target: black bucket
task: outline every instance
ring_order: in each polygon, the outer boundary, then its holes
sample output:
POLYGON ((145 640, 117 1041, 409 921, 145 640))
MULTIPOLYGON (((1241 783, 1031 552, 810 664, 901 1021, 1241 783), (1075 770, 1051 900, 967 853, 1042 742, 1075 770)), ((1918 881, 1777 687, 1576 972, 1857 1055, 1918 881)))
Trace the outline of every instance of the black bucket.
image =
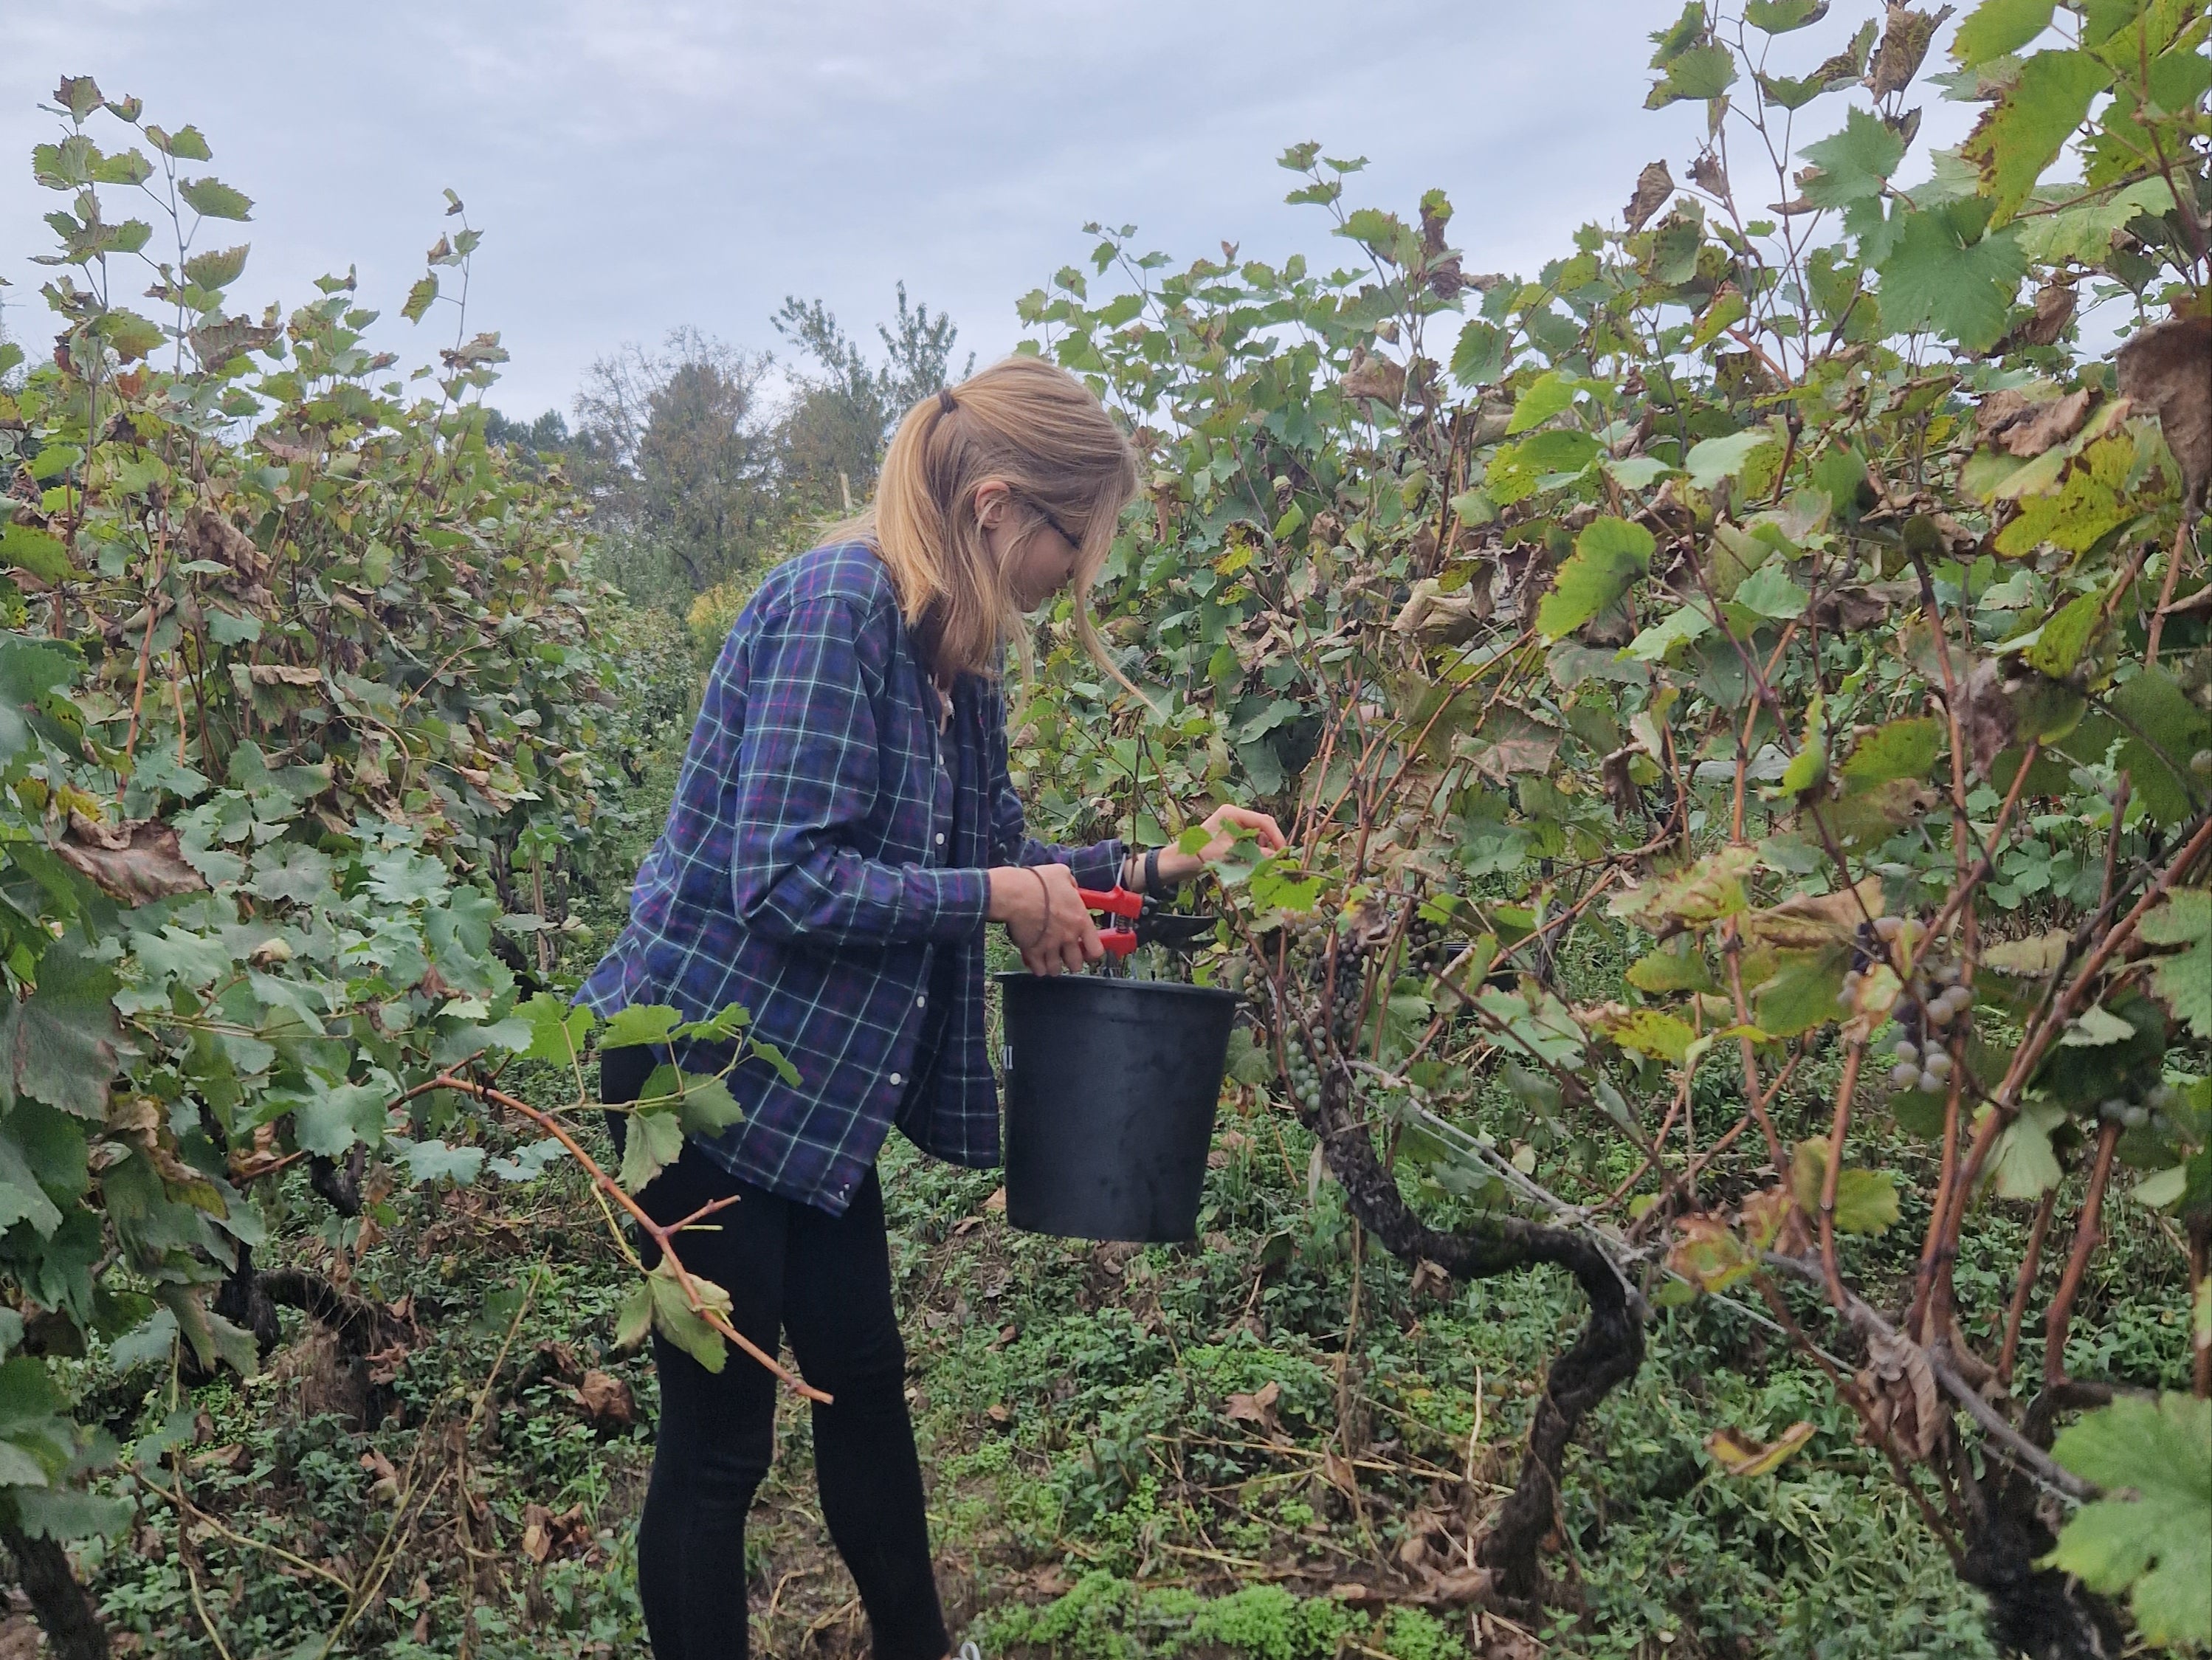
POLYGON ((1084 976, 1042 976, 1009 972, 997 976, 1005 988, 1007 1222, 1030 1232, 1108 1241, 1170 1242, 1193 1239, 1237 995, 1230 991, 1172 983, 1084 976))

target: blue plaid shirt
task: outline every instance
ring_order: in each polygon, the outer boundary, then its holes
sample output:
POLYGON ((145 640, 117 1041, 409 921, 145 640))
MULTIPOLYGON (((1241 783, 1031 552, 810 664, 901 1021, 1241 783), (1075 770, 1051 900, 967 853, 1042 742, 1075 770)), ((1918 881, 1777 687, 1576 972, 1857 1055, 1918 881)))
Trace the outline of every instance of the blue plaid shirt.
POLYGON ((801 1075, 793 1087, 757 1061, 739 1066, 728 1080, 745 1120, 699 1149, 744 1181, 841 1214, 894 1122, 922 1150, 962 1165, 990 1166, 1000 1159, 999 1098, 984 1033, 984 929, 991 865, 1064 862, 1084 886, 1113 886, 1124 854, 1118 840, 1070 850, 1026 839, 1022 806, 1008 780, 1004 699, 994 683, 971 674, 955 682, 950 728, 939 733, 938 692, 902 621, 890 576, 871 549, 857 544, 820 548, 773 569, 736 622, 709 678, 665 830, 637 875, 629 923, 576 998, 602 1015, 632 1004, 665 1003, 696 1018, 736 1002, 751 1011, 753 1035, 780 1048, 801 1075))

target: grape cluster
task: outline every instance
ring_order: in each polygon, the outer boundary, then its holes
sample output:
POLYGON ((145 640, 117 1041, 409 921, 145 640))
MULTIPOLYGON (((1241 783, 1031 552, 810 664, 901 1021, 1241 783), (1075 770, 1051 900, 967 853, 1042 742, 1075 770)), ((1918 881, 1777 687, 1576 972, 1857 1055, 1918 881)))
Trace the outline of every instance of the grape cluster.
MULTIPOLYGON (((1973 997, 1956 962, 1934 960, 1934 951, 1921 952, 1911 980, 1896 1003, 1893 1017, 1899 1030, 1892 1054, 1891 1084, 1899 1091, 1940 1091, 1947 1086, 1955 1065, 1947 1046, 1951 1030, 1960 1025, 1972 1004, 1973 997)), ((1838 1002, 1854 1008, 1866 968, 1884 958, 1901 971, 1925 939, 1926 927, 1914 919, 1883 916, 1861 927, 1853 970, 1847 974, 1838 1002)))
POLYGON ((1316 1063, 1302 1046, 1293 1043, 1286 1046, 1285 1079, 1294 1103, 1307 1112, 1317 1111, 1321 1104, 1321 1076, 1316 1063))
POLYGON ((1432 971, 1443 966, 1449 954, 1449 943, 1443 925, 1430 920, 1417 910, 1409 921, 1404 935, 1406 961, 1409 969, 1425 972, 1432 971))
MULTIPOLYGON (((1333 991, 1328 1018, 1330 1031, 1339 1048, 1350 1048, 1358 1037, 1364 997, 1364 968, 1359 950, 1347 943, 1340 943, 1337 953, 1333 991)), ((1315 956, 1309 973, 1316 989, 1328 983, 1328 964, 1326 954, 1315 956)))
POLYGON ((2150 1091, 2142 1102, 2132 1102, 2118 1096, 2101 1102, 2097 1110, 2099 1118, 2119 1124, 2125 1130, 2147 1127, 2163 1133, 2171 1128, 2169 1114, 2179 1098, 2169 1085, 2161 1083, 2150 1091))

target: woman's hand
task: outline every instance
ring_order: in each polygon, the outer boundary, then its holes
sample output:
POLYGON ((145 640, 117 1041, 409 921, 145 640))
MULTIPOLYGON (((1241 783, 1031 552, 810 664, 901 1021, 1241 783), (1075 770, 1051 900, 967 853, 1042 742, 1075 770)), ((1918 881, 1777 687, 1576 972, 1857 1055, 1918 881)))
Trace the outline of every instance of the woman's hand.
POLYGON ((1212 838, 1199 854, 1188 854, 1173 848, 1161 851, 1158 864, 1159 874, 1165 882, 1180 884, 1199 874, 1207 863, 1226 855, 1237 841, 1232 826, 1254 832, 1262 853, 1274 853, 1285 846, 1285 840, 1275 820, 1268 814, 1235 805, 1225 805, 1218 807, 1202 824, 1212 838))
POLYGON ((1079 970, 1105 955, 1097 929, 1081 899, 1077 881, 1066 866, 1050 863, 1037 866, 992 867, 988 873, 990 887, 988 920, 1005 923, 1026 970, 1040 976, 1079 970))

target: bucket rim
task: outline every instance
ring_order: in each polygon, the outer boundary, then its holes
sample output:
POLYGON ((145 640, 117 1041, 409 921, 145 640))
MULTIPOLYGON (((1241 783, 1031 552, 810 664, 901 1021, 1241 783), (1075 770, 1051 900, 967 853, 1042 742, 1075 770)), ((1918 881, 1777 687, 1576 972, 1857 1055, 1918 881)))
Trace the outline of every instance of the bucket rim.
POLYGON ((1197 986, 1172 982, 1134 980, 1081 973, 1049 976, 1034 975, 1026 970, 1000 970, 990 976, 1003 985, 1023 983, 1075 987, 1083 986, 1151 994, 1170 994, 1212 1000, 1244 1000, 1244 994, 1227 988, 1197 986))

